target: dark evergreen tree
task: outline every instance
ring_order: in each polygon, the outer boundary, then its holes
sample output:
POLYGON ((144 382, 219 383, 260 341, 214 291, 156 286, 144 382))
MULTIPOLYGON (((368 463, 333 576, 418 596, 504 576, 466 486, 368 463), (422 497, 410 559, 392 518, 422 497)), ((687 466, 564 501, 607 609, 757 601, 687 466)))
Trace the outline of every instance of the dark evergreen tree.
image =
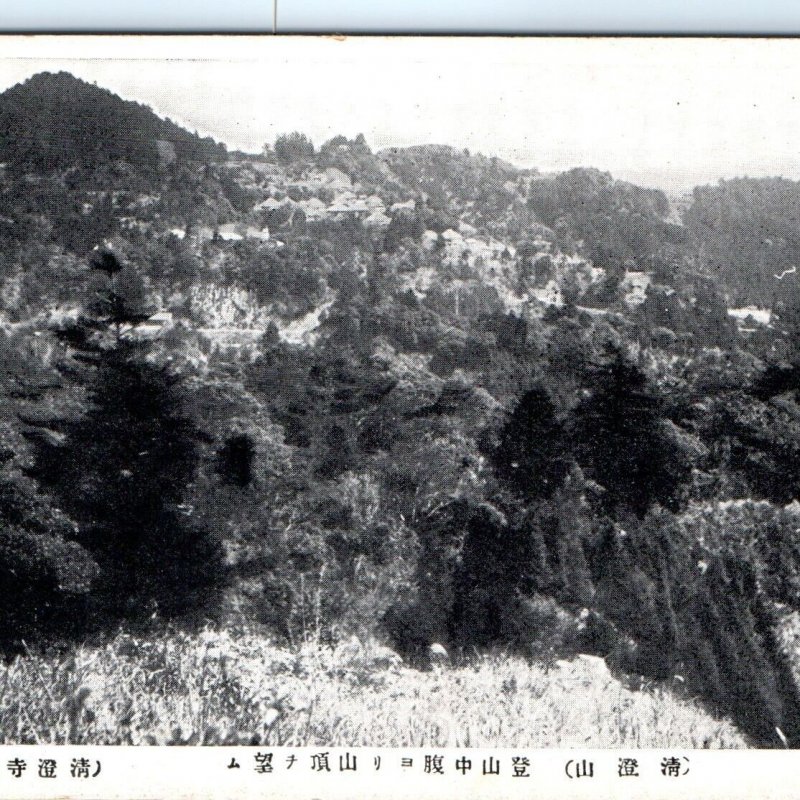
POLYGON ((115 254, 96 250, 91 265, 107 274, 108 288, 101 289, 85 317, 57 332, 71 354, 61 366, 62 374, 74 388, 86 392, 81 408, 70 413, 27 416, 27 436, 34 448, 29 474, 78 525, 77 541, 96 559, 102 571, 97 585, 104 610, 116 615, 142 612, 155 606, 165 613, 179 612, 213 599, 223 571, 221 547, 194 519, 184 500, 197 468, 202 433, 196 423, 180 376, 151 357, 149 344, 135 335, 135 326, 148 317, 136 309, 141 305, 135 274, 122 284, 133 288, 129 297, 117 291, 123 269, 115 254))
POLYGON ((674 510, 679 505, 682 487, 690 477, 691 469, 676 443, 667 433, 660 400, 652 391, 643 372, 618 352, 591 372, 591 395, 580 402, 575 412, 572 434, 577 459, 588 475, 605 489, 601 504, 608 513, 626 507, 641 517, 654 502, 674 510))
POLYGON ((95 247, 92 252, 89 261, 91 267, 105 273, 110 279, 114 275, 122 270, 123 266, 120 260, 114 252, 110 248, 102 247, 95 247))
POLYGON ((393 215, 385 233, 383 249, 387 253, 393 253, 398 249, 403 240, 407 238, 418 242, 425 230, 419 213, 401 210, 393 215))
POLYGON ((554 406, 545 390, 540 387, 535 387, 524 394, 501 430, 498 445, 493 449, 492 457, 498 477, 527 499, 536 500, 550 497, 563 482, 569 470, 569 453, 564 428, 557 419, 554 406))
POLYGON ((509 526, 503 515, 486 503, 478 505, 464 504, 461 514, 465 517, 460 523, 464 530, 464 538, 459 560, 453 576, 453 601, 450 623, 451 638, 456 642, 484 646, 500 641, 506 628, 507 617, 512 610, 519 595, 531 589, 530 573, 534 555, 533 541, 526 531, 509 526))
POLYGON ((49 427, 58 431, 59 437, 36 436, 33 474, 80 526, 79 542, 96 557, 102 568, 106 603, 111 603, 116 613, 145 608, 154 601, 165 612, 180 611, 207 600, 221 573, 221 551, 181 504, 197 467, 200 432, 188 413, 179 378, 165 368, 146 361, 143 345, 123 340, 100 352, 80 354, 91 371, 88 389, 88 410, 76 419, 64 419, 49 423, 49 427))

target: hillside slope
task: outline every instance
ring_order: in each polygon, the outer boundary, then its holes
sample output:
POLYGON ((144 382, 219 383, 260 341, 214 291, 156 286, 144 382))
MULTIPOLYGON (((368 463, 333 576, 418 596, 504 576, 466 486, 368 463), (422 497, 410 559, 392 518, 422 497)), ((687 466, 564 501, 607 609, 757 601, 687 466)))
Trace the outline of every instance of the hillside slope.
POLYGON ((421 672, 407 668, 394 653, 373 642, 352 639, 333 649, 309 643, 295 649, 279 648, 253 634, 204 632, 194 637, 173 633, 152 641, 121 635, 102 647, 81 646, 73 653, 74 667, 65 671, 66 661, 29 657, 0 668, 6 690, 0 703, 0 744, 24 744, 43 740, 57 744, 228 744, 337 747, 380 746, 386 747, 651 748, 680 745, 685 748, 733 748, 749 746, 747 741, 729 722, 709 715, 696 702, 654 685, 628 689, 590 659, 560 662, 549 668, 504 655, 488 655, 464 665, 421 672), (142 666, 151 677, 141 682, 142 666))
POLYGON ((75 167, 96 167, 116 161, 125 161, 139 169, 149 170, 170 159, 220 160, 225 158, 225 148, 209 138, 203 139, 171 122, 160 118, 144 105, 123 100, 111 92, 76 78, 67 72, 52 73, 42 72, 0 94, 0 160, 19 173, 33 172, 43 173, 75 167))

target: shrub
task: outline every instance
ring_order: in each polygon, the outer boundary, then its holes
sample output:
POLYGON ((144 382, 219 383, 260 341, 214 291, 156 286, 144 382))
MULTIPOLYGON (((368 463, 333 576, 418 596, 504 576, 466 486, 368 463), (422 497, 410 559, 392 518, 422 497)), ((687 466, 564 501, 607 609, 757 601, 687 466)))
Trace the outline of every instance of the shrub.
POLYGON ((582 651, 581 636, 585 626, 581 619, 558 604, 556 600, 546 595, 534 594, 528 597, 522 596, 509 599, 502 623, 502 639, 535 660, 547 662, 557 658, 564 658, 582 651))
POLYGON ((33 482, 20 473, 18 463, 21 440, 4 436, 3 441, 13 447, 7 452, 8 460, 0 470, 0 649, 8 651, 17 647, 21 640, 31 641, 43 635, 67 636, 85 631, 88 622, 89 596, 98 573, 98 567, 87 551, 75 542, 76 526, 68 517, 37 492, 33 482))
POLYGON ((748 396, 743 393, 727 393, 714 404, 712 412, 704 422, 704 436, 716 458, 727 474, 745 481, 747 495, 768 499, 776 503, 788 503, 800 495, 800 431, 797 424, 799 406, 793 397, 763 401, 748 396))
POLYGON ((384 619, 384 624, 398 649, 410 656, 419 656, 432 642, 451 643, 462 646, 486 646, 504 641, 509 619, 515 612, 516 597, 529 590, 532 557, 531 540, 525 531, 509 525, 503 514, 489 503, 458 499, 445 504, 427 515, 418 526, 419 547, 415 593, 404 602, 394 604, 384 619))
POLYGON ((37 637, 43 633, 60 636, 81 630, 86 622, 87 602, 98 568, 87 552, 76 543, 63 540, 57 536, 14 528, 6 528, 0 531, 0 642, 4 649, 18 645, 21 640, 37 637))

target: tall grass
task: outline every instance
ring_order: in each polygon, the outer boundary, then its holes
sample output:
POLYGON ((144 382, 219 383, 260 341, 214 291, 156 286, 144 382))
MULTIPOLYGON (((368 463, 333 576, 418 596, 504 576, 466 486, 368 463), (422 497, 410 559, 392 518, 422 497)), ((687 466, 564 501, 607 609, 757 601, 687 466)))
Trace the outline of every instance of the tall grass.
POLYGON ((547 666, 499 653, 420 671, 406 667, 393 652, 372 641, 352 639, 333 648, 309 642, 292 649, 280 648, 258 633, 205 631, 194 635, 175 631, 149 637, 120 633, 103 645, 83 645, 61 655, 27 654, 0 668, 0 743, 105 744, 227 744, 361 746, 667 747, 747 747, 747 740, 728 722, 712 717, 694 701, 660 686, 628 687, 583 658, 547 666))

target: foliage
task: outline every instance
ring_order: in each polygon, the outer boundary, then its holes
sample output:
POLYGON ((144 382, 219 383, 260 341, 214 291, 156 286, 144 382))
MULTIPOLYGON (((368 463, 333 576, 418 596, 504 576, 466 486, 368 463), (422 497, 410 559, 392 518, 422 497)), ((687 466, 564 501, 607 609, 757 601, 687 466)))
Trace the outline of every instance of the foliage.
POLYGON ((44 632, 57 639, 66 638, 71 634, 83 632, 88 598, 93 579, 97 573, 97 566, 84 548, 55 534, 8 527, 4 525, 0 533, 0 591, 3 601, 0 607, 0 622, 3 631, 0 643, 5 651, 17 649, 26 638, 32 641, 44 632))
POLYGON ((417 242, 425 231, 423 221, 418 214, 402 210, 394 214, 384 236, 384 250, 388 253, 395 252, 406 237, 417 242))
MULTIPOLYGON (((770 277, 793 264, 791 220, 796 185, 783 181, 734 181, 698 190, 681 226, 666 196, 585 168, 550 176, 449 147, 419 146, 373 152, 363 137, 336 136, 318 149, 300 132, 279 137, 273 151, 226 160, 222 150, 111 94, 64 76, 44 75, 0 95, 0 154, 10 167, 0 177, 0 345, 0 590, 0 622, 15 635, 52 641, 69 631, 64 616, 106 624, 124 615, 152 618, 152 639, 114 641, 126 671, 137 658, 182 696, 200 685, 165 662, 182 656, 221 695, 203 708, 233 725, 224 703, 238 704, 248 725, 263 710, 238 678, 223 686, 188 636, 163 633, 162 616, 201 611, 232 624, 256 622, 296 649, 286 662, 303 674, 308 639, 345 649, 349 636, 390 638, 416 665, 429 667, 429 645, 444 644, 455 663, 467 653, 503 648, 547 661, 560 676, 574 673, 556 659, 588 652, 627 672, 667 681, 680 674, 689 692, 731 717, 759 744, 776 745, 776 726, 793 741, 799 736, 794 681, 776 632, 796 607, 798 568, 794 502, 800 495, 795 277, 770 277), (747 320, 729 305, 766 304, 747 320)), ((476 662, 518 712, 521 686, 535 689, 539 674, 503 672, 492 659, 476 662)), ((373 653, 359 652, 337 664, 317 648, 309 658, 356 683, 372 680, 373 653)), ((262 741, 292 741, 336 726, 325 718, 301 730, 295 719, 256 733, 262 741)), ((192 732, 158 739, 229 741, 191 719, 192 732)), ((651 733, 619 718, 622 742, 651 733)), ((439 741, 427 721, 408 740, 439 741)), ((548 743, 558 742, 568 714, 561 708, 548 743)), ((170 699, 146 706, 167 714, 170 699)), ((245 664, 249 652, 226 640, 245 664)))
POLYGON ((5 650, 18 648, 25 639, 32 640, 44 632, 53 637, 66 637, 72 632, 80 632, 88 599, 98 572, 97 566, 89 553, 76 542, 74 523, 36 491, 35 485, 23 476, 14 462, 7 462, 0 471, 0 603, 1 645, 5 650))
POLYGON ((279 160, 286 162, 292 162, 313 157, 315 151, 313 142, 304 134, 295 130, 295 132, 279 135, 276 139, 274 145, 274 151, 279 160))
POLYGON ((791 676, 790 665, 775 638, 775 616, 781 604, 796 605, 796 595, 786 589, 798 579, 798 558, 794 541, 797 511, 779 511, 767 503, 736 502, 714 506, 693 506, 677 518, 658 510, 621 536, 618 530, 608 537, 600 557, 611 566, 598 582, 596 603, 603 612, 638 641, 636 669, 662 677, 677 673, 724 713, 731 714, 745 731, 764 744, 781 746, 776 727, 794 742, 799 731, 800 696, 791 676))
POLYGON ((0 423, 0 632, 0 648, 4 652, 16 651, 24 641, 32 641, 43 634, 58 640, 81 630, 88 599, 93 589, 98 570, 90 554, 76 542, 77 531, 74 521, 55 505, 25 473, 29 460, 29 449, 19 427, 18 413, 31 403, 37 402, 53 378, 53 372, 42 359, 43 349, 27 348, 25 338, 9 335, 3 338, 0 360, 2 404, 3 411, 0 423))
POLYGON ((544 390, 540 387, 535 387, 524 394, 500 432, 499 441, 492 455, 499 479, 505 480, 529 500, 547 499, 556 491, 566 476, 568 468, 568 445, 564 428, 556 417, 555 408, 544 390))
POLYGON ((122 100, 110 92, 82 81, 65 72, 39 74, 5 91, 0 97, 0 160, 10 163, 17 172, 49 172, 77 166, 93 168, 118 161, 125 161, 141 170, 155 169, 161 163, 155 141, 169 142, 180 158, 213 160, 225 157, 225 148, 209 139, 204 140, 157 116, 145 106, 122 100))
MULTIPOLYGON (((741 392, 730 392, 718 399, 712 406, 701 431, 719 467, 739 489, 742 496, 768 499, 780 504, 787 504, 797 497, 800 490, 800 441, 797 417, 797 402, 792 393, 777 395, 767 400, 759 400, 741 392)), ((755 390, 760 394, 772 391, 766 381, 776 380, 774 374, 765 376, 755 390)))
POLYGON ((655 501, 672 510, 680 505, 682 487, 689 479, 690 467, 659 415, 659 400, 648 388, 645 375, 619 353, 594 371, 592 393, 575 408, 575 421, 572 436, 575 443, 577 459, 588 475, 605 489, 602 501, 603 508, 612 512, 620 508, 628 508, 641 517, 655 501))
POLYGON ((722 278, 737 304, 771 305, 788 292, 796 292, 796 275, 788 275, 789 285, 772 277, 792 269, 800 259, 800 246, 795 221, 800 201, 800 183, 782 178, 754 179, 750 177, 722 180, 715 186, 702 186, 694 189, 691 204, 684 215, 687 227, 702 244, 704 267, 708 273, 722 278))
POLYGON ((623 181, 616 181, 608 174, 592 169, 576 168, 547 179, 537 178, 529 184, 527 201, 541 222, 558 232, 561 244, 567 247, 583 240, 588 255, 595 264, 604 268, 612 275, 620 276, 629 267, 645 268, 664 242, 680 241, 680 230, 664 221, 668 211, 667 199, 662 191, 645 189, 623 181))
POLYGON ((164 368, 145 361, 139 345, 121 341, 113 347, 94 355, 92 373, 88 383, 87 411, 76 420, 56 420, 48 424, 59 431, 59 438, 35 436, 35 460, 32 473, 80 526, 79 540, 102 565, 105 602, 119 612, 141 609, 152 601, 166 614, 199 604, 220 577, 220 549, 203 531, 181 519, 180 505, 197 465, 198 430, 185 412, 177 379, 164 368))

